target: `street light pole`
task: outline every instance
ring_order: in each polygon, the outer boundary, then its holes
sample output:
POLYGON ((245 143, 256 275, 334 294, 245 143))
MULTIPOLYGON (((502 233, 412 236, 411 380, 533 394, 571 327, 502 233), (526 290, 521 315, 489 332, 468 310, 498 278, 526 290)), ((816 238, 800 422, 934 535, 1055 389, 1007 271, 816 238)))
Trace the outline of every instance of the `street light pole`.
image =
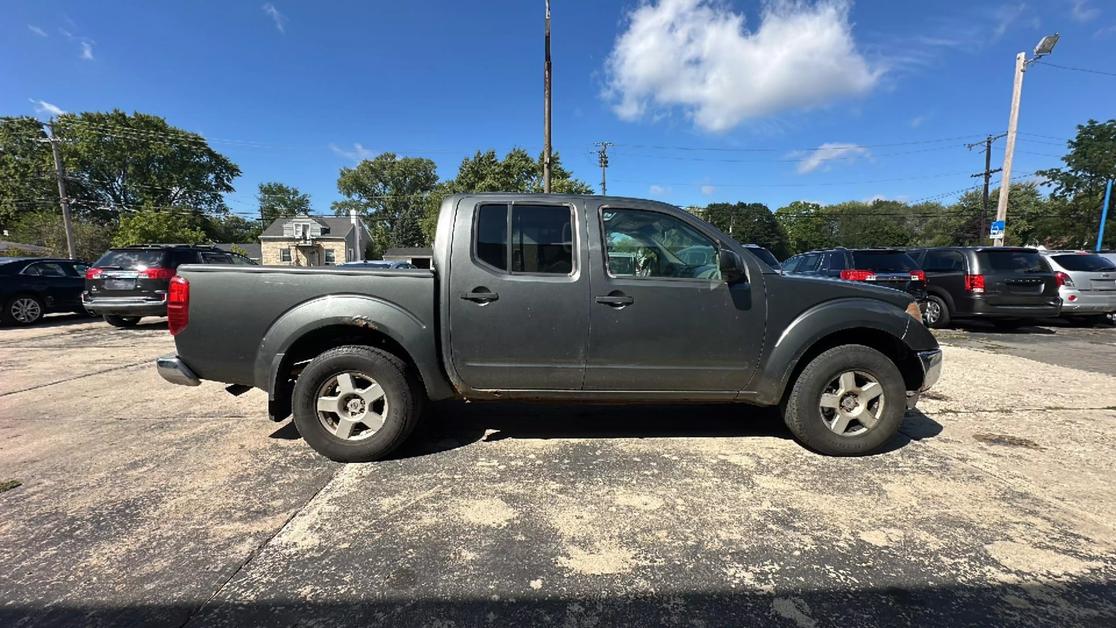
POLYGON ((60 203, 67 246, 68 258, 77 259, 75 244, 72 225, 71 212, 65 186, 65 171, 59 145, 59 140, 54 131, 53 122, 48 125, 50 129, 49 143, 51 144, 60 203))
POLYGON ((543 175, 544 193, 550 194, 551 190, 551 156, 552 152, 551 143, 551 82, 552 78, 551 69, 551 48, 550 44, 551 36, 550 24, 551 20, 550 5, 550 0, 546 0, 545 29, 544 93, 544 137, 543 160, 543 175))
POLYGON ((996 221, 1005 227, 994 240, 994 246, 1003 246, 1006 229, 1006 217, 1011 179, 1011 172, 1015 147, 1023 79, 1023 75, 1028 65, 1051 52, 1059 39, 1059 33, 1043 37, 1035 48, 1033 57, 1027 60, 1025 52, 1017 53, 1016 60, 1012 99, 1002 172, 1001 185, 998 200, 996 221))

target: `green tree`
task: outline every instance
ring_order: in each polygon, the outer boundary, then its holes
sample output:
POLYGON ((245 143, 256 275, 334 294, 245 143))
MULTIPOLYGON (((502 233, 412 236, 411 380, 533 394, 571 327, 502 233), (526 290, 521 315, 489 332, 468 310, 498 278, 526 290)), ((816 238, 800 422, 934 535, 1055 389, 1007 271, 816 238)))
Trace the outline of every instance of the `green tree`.
MULTIPOLYGON (((1116 179, 1116 119, 1101 123, 1093 120, 1078 126, 1075 138, 1067 143, 1068 152, 1062 158, 1065 167, 1038 171, 1038 175, 1047 178, 1047 184, 1053 188, 1053 200, 1048 209, 1060 216, 1060 221, 1049 217, 1047 221, 1040 221, 1040 238, 1051 241, 1065 241, 1067 246, 1083 246, 1087 243, 1094 242, 1099 220, 1104 188, 1107 181, 1116 179), (1066 232, 1063 238, 1051 230, 1062 227, 1066 232)), ((1110 212, 1106 232, 1108 245, 1116 244, 1116 212, 1110 212)), ((1016 191, 1013 187, 1008 202, 1013 202, 1016 191)), ((1014 217, 1010 212, 1008 226, 1012 227, 1014 217)))
POLYGON ((364 160, 353 168, 342 168, 337 184, 339 192, 347 198, 331 204, 337 215, 346 215, 351 208, 371 219, 373 236, 380 250, 391 247, 422 246, 426 241, 421 225, 427 195, 434 189, 438 181, 435 164, 431 159, 402 157, 390 152, 386 152, 370 160, 364 160))
MULTIPOLYGON (((20 212, 11 227, 11 239, 20 242, 47 247, 53 256, 64 257, 68 256, 65 232, 60 212, 53 210, 20 212)), ((86 261, 96 261, 111 245, 115 225, 101 223, 93 220, 80 218, 73 221, 73 231, 77 258, 86 261)))
POLYGON ((300 214, 309 214, 311 205, 309 195, 301 192, 297 188, 278 182, 261 182, 258 187, 257 199, 259 204, 259 214, 265 228, 278 218, 285 218, 300 214))
POLYGON ((739 242, 758 244, 770 250, 776 257, 783 259, 789 256, 789 248, 786 234, 774 215, 766 205, 759 203, 738 203, 713 203, 698 212, 698 215, 735 239, 739 242))
POLYGON ((202 225, 209 239, 215 242, 240 243, 255 242, 259 237, 263 228, 259 221, 249 220, 237 215, 229 213, 218 217, 207 218, 202 225))
POLYGON ((113 246, 125 246, 149 243, 175 243, 196 244, 209 240, 202 226, 200 217, 192 213, 159 210, 148 205, 142 209, 122 217, 112 241, 113 246))
POLYGON ((837 245, 835 222, 821 204, 805 201, 795 201, 775 211, 776 220, 786 234, 789 252, 793 254, 815 249, 832 247, 837 245))
POLYGON ((213 150, 202 136, 171 126, 161 117, 140 113, 126 114, 118 109, 107 113, 92 112, 59 115, 53 128, 62 142, 62 151, 68 175, 67 193, 72 198, 76 214, 115 219, 122 211, 145 206, 156 208, 186 208, 202 213, 217 214, 225 211, 224 194, 233 191, 232 180, 240 174, 240 169, 226 157, 213 150))
POLYGON ((42 210, 51 205, 57 207, 57 194, 52 157, 45 130, 40 122, 31 117, 0 117, 0 229, 11 228, 22 214, 42 210))

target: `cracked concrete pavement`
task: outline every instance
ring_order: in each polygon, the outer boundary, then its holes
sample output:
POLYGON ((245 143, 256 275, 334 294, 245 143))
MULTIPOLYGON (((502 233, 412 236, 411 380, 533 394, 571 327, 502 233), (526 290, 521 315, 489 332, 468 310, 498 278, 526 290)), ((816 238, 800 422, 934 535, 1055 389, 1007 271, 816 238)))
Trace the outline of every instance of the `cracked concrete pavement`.
POLYGON ((1077 351, 1084 344, 1094 355, 1038 361, 948 331, 944 377, 884 454, 856 459, 825 459, 797 446, 772 411, 733 407, 442 404, 399 457, 372 465, 337 465, 314 455, 289 425, 267 422, 262 392, 230 397, 215 383, 189 389, 162 383, 150 361, 173 346, 161 323, 120 331, 99 322, 68 319, 41 328, 0 329, 0 480, 22 483, 0 494, 0 624, 22 626, 64 624, 239 625, 243 624, 604 625, 623 623, 714 625, 761 623, 791 626, 922 624, 1116 625, 1116 499, 1111 452, 1116 442, 1116 378, 1104 366, 1116 363, 1116 330, 1053 330, 1077 351))

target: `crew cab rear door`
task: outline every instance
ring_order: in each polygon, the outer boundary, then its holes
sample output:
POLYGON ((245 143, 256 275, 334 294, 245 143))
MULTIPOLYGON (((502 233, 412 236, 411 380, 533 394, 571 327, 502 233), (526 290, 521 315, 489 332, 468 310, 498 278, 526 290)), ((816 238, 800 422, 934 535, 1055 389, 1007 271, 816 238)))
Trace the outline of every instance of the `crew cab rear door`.
POLYGON ((460 202, 456 215, 450 253, 451 259, 447 304, 449 315, 448 337, 452 367, 464 386, 474 390, 580 390, 585 366, 588 326, 588 278, 585 272, 584 235, 579 236, 582 212, 578 204, 528 200, 467 197, 460 202))

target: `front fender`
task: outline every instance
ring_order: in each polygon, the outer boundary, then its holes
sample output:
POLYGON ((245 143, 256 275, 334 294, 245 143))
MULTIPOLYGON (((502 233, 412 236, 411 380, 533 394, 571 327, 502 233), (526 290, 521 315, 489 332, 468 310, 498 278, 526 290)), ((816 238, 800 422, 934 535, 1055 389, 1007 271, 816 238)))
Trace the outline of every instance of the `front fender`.
POLYGON ((852 297, 826 301, 804 311, 787 324, 766 353, 756 385, 748 395, 753 401, 763 404, 774 404, 779 402, 792 374, 802 358, 812 346, 829 336, 844 332, 852 333, 866 330, 884 333, 902 342, 913 319, 899 307, 882 300, 852 297))
POLYGON ((435 330, 412 313, 396 304, 370 296, 356 295, 329 295, 302 303, 286 312, 271 325, 261 341, 254 364, 254 375, 256 386, 268 391, 274 398, 276 374, 284 356, 294 343, 317 329, 333 326, 352 326, 371 330, 385 335, 403 348, 415 364, 432 399, 444 398, 453 395, 442 372, 436 349, 435 330))

